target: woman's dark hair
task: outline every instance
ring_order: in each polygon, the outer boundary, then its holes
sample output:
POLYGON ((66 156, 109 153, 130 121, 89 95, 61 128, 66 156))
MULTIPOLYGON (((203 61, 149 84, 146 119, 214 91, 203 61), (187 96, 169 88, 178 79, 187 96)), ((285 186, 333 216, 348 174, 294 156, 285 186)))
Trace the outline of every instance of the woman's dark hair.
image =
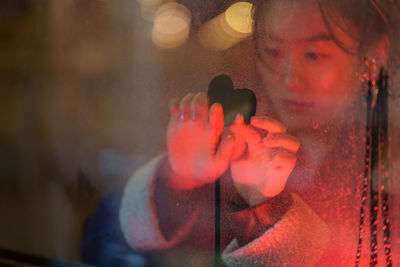
MULTIPOLYGON (((393 36, 396 31, 393 20, 388 11, 391 7, 389 6, 384 8, 374 0, 315 0, 319 6, 323 19, 328 30, 331 34, 334 41, 345 51, 351 54, 362 55, 368 47, 375 44, 385 36, 392 40, 393 36), (332 30, 332 25, 337 26, 350 36, 359 42, 359 47, 356 49, 347 47, 336 38, 332 30)), ((257 42, 258 28, 262 14, 267 2, 275 0, 253 0, 254 37, 257 42)), ((380 0, 380 2, 387 1, 387 4, 390 4, 390 0, 380 0)))

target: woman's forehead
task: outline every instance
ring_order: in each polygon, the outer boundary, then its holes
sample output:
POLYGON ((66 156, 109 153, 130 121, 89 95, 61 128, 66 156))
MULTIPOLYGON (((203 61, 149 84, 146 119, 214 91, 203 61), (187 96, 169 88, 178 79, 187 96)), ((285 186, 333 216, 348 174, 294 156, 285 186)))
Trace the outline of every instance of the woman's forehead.
POLYGON ((340 27, 334 23, 329 23, 330 29, 327 28, 326 23, 316 0, 272 0, 265 6, 259 19, 261 23, 256 33, 261 40, 269 40, 284 43, 288 42, 293 43, 299 43, 321 41, 333 41, 333 34, 335 39, 348 47, 357 49, 359 44, 358 39, 351 36, 340 27))
POLYGON ((292 1, 288 0, 274 1, 274 0, 264 7, 263 13, 260 18, 262 22, 259 29, 264 37, 275 41, 293 41, 300 42, 318 36, 330 36, 328 29, 326 27, 319 8, 316 2, 312 0, 308 0, 292 1))

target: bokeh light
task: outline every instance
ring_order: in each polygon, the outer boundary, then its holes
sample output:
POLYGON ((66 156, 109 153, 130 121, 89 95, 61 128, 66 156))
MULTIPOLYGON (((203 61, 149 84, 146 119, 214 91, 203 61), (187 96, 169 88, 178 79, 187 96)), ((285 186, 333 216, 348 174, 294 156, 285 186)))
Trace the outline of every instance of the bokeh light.
POLYGON ((225 12, 225 18, 228 25, 235 31, 239 33, 248 34, 252 33, 252 18, 251 16, 252 4, 248 2, 237 2, 230 6, 225 12))
POLYGON ((163 5, 157 11, 155 15, 152 33, 152 39, 155 45, 161 48, 169 49, 177 47, 181 45, 185 42, 189 35, 191 18, 191 14, 189 10, 184 6, 175 2, 171 2, 163 5))
POLYGON ((252 4, 248 2, 238 2, 233 4, 224 12, 204 24, 199 31, 199 38, 202 45, 208 49, 219 51, 227 49, 235 45, 252 34, 252 25, 253 25, 251 13, 252 8, 252 4))

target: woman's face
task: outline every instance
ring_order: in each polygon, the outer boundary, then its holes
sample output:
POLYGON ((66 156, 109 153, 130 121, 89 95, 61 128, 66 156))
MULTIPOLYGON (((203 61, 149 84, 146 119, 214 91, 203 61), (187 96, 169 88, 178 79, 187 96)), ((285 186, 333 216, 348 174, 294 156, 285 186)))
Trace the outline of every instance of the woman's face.
MULTIPOLYGON (((357 76, 360 64, 359 57, 348 53, 341 49, 332 39, 324 22, 318 6, 315 0, 300 0, 296 1, 290 0, 271 0, 265 7, 258 21, 257 44, 257 67, 272 104, 278 115, 288 128, 296 130, 332 122, 341 118, 359 95, 360 83, 357 76)), ((356 49, 359 43, 343 32, 341 28, 332 23, 331 28, 336 38, 347 47, 356 49)))

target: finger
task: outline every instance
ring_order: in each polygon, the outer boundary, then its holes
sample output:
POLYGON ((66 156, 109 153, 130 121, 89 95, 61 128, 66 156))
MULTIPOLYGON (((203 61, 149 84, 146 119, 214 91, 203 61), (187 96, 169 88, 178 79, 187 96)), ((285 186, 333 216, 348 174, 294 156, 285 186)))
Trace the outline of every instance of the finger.
POLYGON ((281 171, 290 172, 288 173, 289 175, 295 165, 296 161, 296 156, 295 154, 288 151, 280 151, 273 156, 272 160, 268 163, 268 167, 274 169, 281 169, 281 171))
POLYGON ((293 136, 285 134, 282 134, 278 135, 268 136, 263 139, 263 143, 266 147, 273 148, 283 148, 288 150, 291 152, 296 153, 298 150, 300 146, 300 141, 296 138, 293 136))
POLYGON ((170 112, 171 119, 170 117, 171 122, 177 122, 175 121, 179 120, 179 116, 180 112, 179 111, 178 101, 175 97, 174 99, 171 99, 168 104, 170 112))
POLYGON ((224 126, 224 118, 222 105, 219 103, 214 103, 211 107, 209 113, 209 126, 214 135, 219 138, 221 136, 224 126))
POLYGON ((193 120, 200 121, 204 121, 208 120, 208 98, 206 94, 202 92, 195 95, 191 103, 191 119, 193 120))
POLYGON ((286 128, 282 123, 276 120, 266 116, 258 116, 256 117, 252 117, 251 120, 251 125, 253 125, 255 127, 263 129, 268 131, 271 133, 285 133, 287 129, 286 128))
POLYGON ((180 112, 180 120, 182 121, 186 121, 190 119, 191 117, 191 112, 190 108, 192 100, 194 96, 194 94, 193 93, 189 93, 183 97, 180 103, 180 108, 179 106, 180 112))
POLYGON ((228 136, 222 139, 219 145, 215 155, 215 159, 216 165, 218 169, 218 173, 222 174, 227 168, 230 160, 233 154, 234 146, 235 146, 235 142, 234 138, 230 135, 228 135, 228 136))
POLYGON ((236 138, 240 140, 241 139, 250 144, 250 145, 257 144, 261 142, 261 138, 257 131, 253 129, 244 123, 243 115, 239 114, 238 114, 234 122, 231 126, 230 128, 231 132, 235 137, 236 138))
POLYGON ((243 115, 239 113, 239 114, 236 115, 234 122, 234 124, 239 125, 245 125, 245 123, 243 115))

